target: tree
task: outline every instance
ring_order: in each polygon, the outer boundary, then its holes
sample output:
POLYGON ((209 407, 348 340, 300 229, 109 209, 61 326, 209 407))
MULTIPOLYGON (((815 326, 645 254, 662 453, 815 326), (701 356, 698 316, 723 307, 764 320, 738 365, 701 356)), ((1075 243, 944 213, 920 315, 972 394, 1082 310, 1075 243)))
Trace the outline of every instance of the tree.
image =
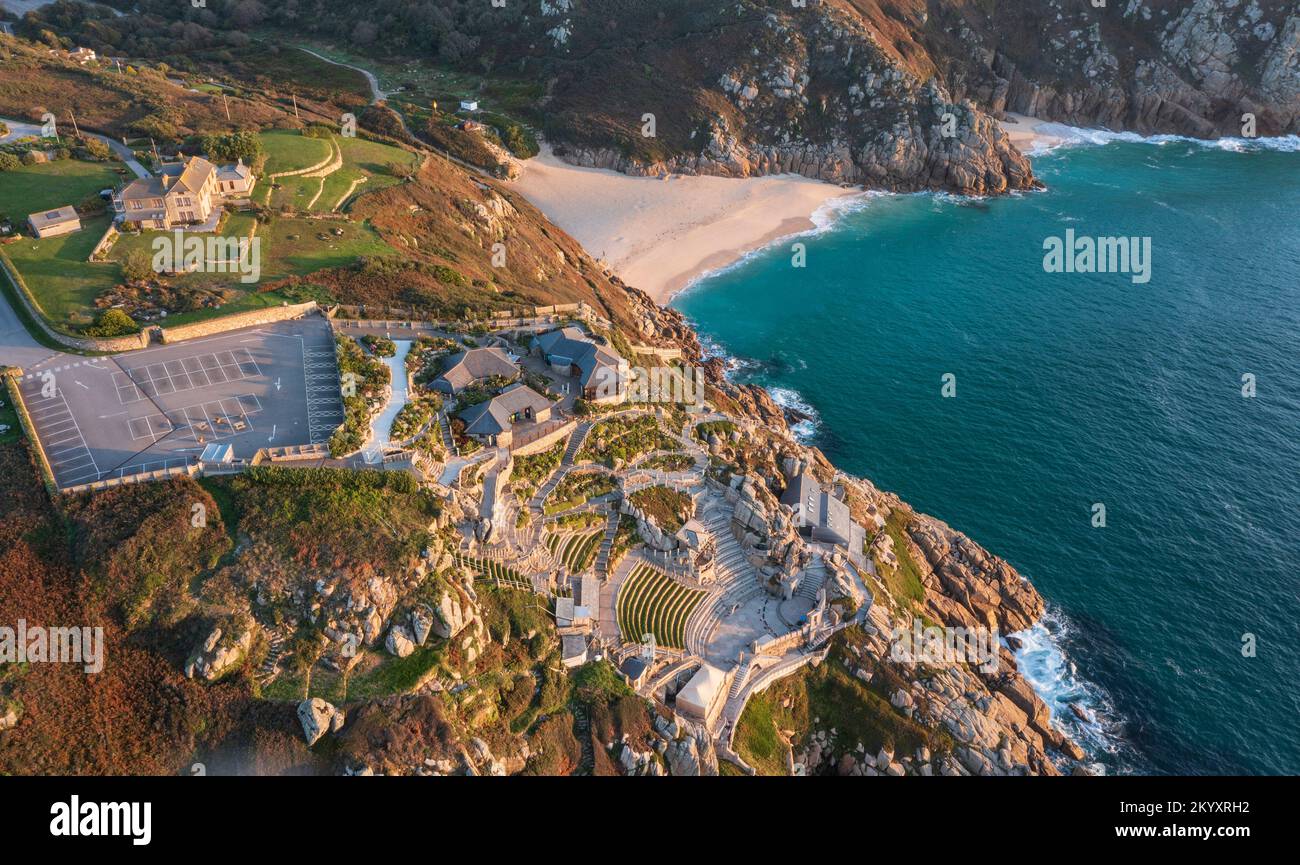
POLYGON ((108 144, 99 139, 90 137, 85 137, 82 142, 83 147, 87 155, 93 159, 102 161, 110 159, 112 155, 112 151, 108 144))

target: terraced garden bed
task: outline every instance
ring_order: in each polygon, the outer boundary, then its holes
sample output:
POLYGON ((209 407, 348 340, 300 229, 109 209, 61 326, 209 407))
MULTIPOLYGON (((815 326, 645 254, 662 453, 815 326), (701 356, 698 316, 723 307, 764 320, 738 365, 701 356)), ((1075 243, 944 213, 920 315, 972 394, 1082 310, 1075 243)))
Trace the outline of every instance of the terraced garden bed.
POLYGON ((496 561, 488 559, 480 559, 456 553, 454 557, 457 564, 470 569, 480 576, 479 578, 500 587, 531 591, 533 586, 530 581, 517 571, 496 561))
POLYGON ((625 641, 640 641, 646 633, 653 633, 658 646, 681 649, 685 647, 685 631, 687 621, 707 592, 688 588, 647 565, 638 564, 620 588, 616 605, 616 614, 620 631, 625 641))
POLYGON ((604 534, 603 529, 585 533, 553 533, 548 535, 546 541, 549 550, 573 574, 581 573, 591 566, 599 549, 604 534))
POLYGON ((593 426, 577 456, 579 462, 586 460, 614 467, 616 459, 625 465, 641 456, 658 450, 671 451, 679 450, 678 443, 661 430, 655 417, 645 416, 620 416, 600 421, 593 426))
POLYGON ((580 472, 570 471, 546 500, 543 511, 548 515, 579 506, 592 499, 614 492, 617 488, 617 483, 614 478, 602 472, 594 471, 580 472))

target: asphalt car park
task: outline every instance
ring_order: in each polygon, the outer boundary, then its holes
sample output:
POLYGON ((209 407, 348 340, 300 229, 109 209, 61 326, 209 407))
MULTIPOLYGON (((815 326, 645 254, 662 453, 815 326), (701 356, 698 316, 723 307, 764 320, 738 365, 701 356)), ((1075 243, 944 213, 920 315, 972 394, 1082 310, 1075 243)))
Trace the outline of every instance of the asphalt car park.
POLYGON ((236 458, 249 458, 261 448, 325 443, 344 417, 331 329, 327 321, 314 317, 260 326, 173 345, 91 359, 59 355, 26 370, 19 384, 29 414, 60 488, 107 478, 194 462, 207 444, 218 442, 231 445, 236 458))

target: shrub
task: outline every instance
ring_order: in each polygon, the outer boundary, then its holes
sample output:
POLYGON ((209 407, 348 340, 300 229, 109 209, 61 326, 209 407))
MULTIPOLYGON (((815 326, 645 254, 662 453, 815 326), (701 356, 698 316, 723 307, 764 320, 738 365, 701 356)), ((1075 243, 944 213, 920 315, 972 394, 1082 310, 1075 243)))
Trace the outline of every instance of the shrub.
POLYGON ((151 262, 147 254, 139 250, 131 250, 124 257, 121 263, 121 269, 123 278, 129 281, 140 281, 150 278, 154 273, 151 262))
POLYGON ((132 334, 139 332, 139 326, 130 316, 120 309, 111 308, 101 312, 94 324, 83 329, 86 335, 94 337, 114 337, 132 334))
POLYGON ((0 152, 0 171, 11 171, 20 167, 21 163, 19 158, 10 153, 0 152))

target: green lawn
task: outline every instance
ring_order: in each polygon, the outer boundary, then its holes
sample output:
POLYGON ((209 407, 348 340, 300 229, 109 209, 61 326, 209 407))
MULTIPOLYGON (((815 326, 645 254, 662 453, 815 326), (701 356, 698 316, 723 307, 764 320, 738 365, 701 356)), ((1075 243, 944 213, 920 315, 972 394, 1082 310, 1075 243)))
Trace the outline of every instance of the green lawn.
POLYGON ((265 171, 267 175, 278 172, 301 169, 317 164, 329 155, 329 147, 326 140, 306 137, 294 130, 273 130, 259 134, 267 157, 265 171))
MULTIPOLYGON (((133 234, 124 234, 119 237, 108 254, 109 258, 120 262, 132 251, 138 251, 152 259, 154 252, 153 244, 156 238, 163 237, 172 238, 175 232, 151 230, 133 234)), ((255 225, 255 217, 249 213, 232 212, 227 216, 221 228, 220 236, 226 238, 240 238, 249 237, 255 225)), ((188 284, 199 285, 217 282, 223 284, 231 281, 231 275, 218 273, 196 273, 172 278, 173 284, 184 285, 188 284)), ((197 234, 191 235, 205 239, 216 236, 208 233, 197 234)))
MULTIPOLYGON (((390 162, 410 167, 416 163, 416 154, 389 145, 360 138, 348 138, 336 137, 344 163, 335 171, 322 177, 293 176, 277 179, 280 189, 272 190, 268 185, 264 200, 276 207, 288 205, 298 209, 329 213, 353 194, 360 194, 396 184, 400 180, 390 174, 387 167, 390 162)), ((323 154, 305 164, 311 165, 324 158, 326 151, 322 149, 323 154)), ((318 143, 324 148, 328 146, 325 141, 317 139, 301 139, 318 143)), ((268 171, 284 170, 271 167, 268 171)), ((284 142, 277 142, 278 146, 284 147, 284 142)))
POLYGON ((93 301, 101 293, 118 284, 121 269, 114 263, 88 263, 90 252, 108 227, 109 216, 83 220, 81 231, 66 235, 38 240, 25 236, 13 243, 0 247, 21 275, 46 316, 57 327, 73 333, 93 319, 93 301))
POLYGON ((64 160, 30 166, 24 166, 12 171, 0 172, 0 213, 8 216, 16 226, 24 222, 30 213, 50 210, 67 205, 79 205, 103 189, 117 186, 123 178, 113 170, 113 165, 126 172, 121 163, 110 162, 104 163, 64 160))
POLYGON ((257 235, 262 238, 263 280, 281 278, 293 275, 305 275, 320 269, 352 264, 359 256, 391 255, 396 254, 367 223, 284 218, 278 217, 269 225, 262 225, 257 235), (332 233, 335 228, 342 229, 343 234, 337 237, 332 233), (325 239, 317 238, 322 233, 325 239))
MULTIPOLYGON (((268 225, 259 225, 261 272, 259 284, 240 284, 238 273, 197 273, 168 278, 173 285, 184 287, 219 287, 240 292, 218 307, 171 315, 165 323, 173 325, 280 304, 289 299, 279 293, 258 293, 257 287, 271 281, 353 263, 358 257, 396 254, 368 224, 276 218, 268 225), (333 235, 334 228, 342 229, 342 236, 333 235)), ((86 259, 110 223, 108 215, 84 219, 81 232, 39 241, 25 236, 1 247, 30 289, 48 320, 58 328, 73 334, 94 320, 96 297, 120 283, 120 261, 133 249, 153 258, 153 240, 167 231, 120 236, 109 254, 112 261, 92 264, 86 259)), ((117 175, 105 164, 78 162, 69 160, 0 173, 0 211, 24 219, 33 200, 39 210, 80 201, 117 182, 117 175), (19 208, 9 202, 23 202, 19 208)), ((368 178, 356 190, 357 194, 399 182, 385 170, 389 161, 413 165, 417 155, 400 149, 361 139, 338 139, 345 159, 343 168, 324 179, 324 189, 314 209, 329 211, 346 194, 354 178, 368 178)), ((282 130, 262 134, 271 171, 312 165, 328 154, 328 143, 282 130)), ((223 237, 248 237, 255 219, 247 213, 230 213, 222 228, 223 237)), ((321 189, 321 177, 306 181, 321 189)))

